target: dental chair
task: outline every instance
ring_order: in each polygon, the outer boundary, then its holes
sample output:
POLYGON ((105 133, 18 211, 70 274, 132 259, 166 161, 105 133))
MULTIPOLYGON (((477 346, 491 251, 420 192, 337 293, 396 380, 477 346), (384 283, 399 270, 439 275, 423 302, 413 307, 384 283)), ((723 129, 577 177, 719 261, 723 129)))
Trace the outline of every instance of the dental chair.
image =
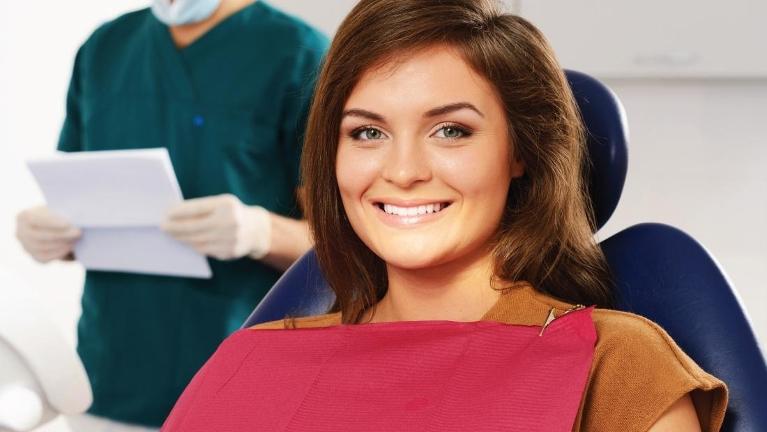
MULTIPOLYGON (((729 388, 729 403, 722 430, 726 432, 746 432, 767 431, 767 363, 735 291, 714 259, 697 241, 679 229, 659 223, 642 223, 625 229, 600 243, 613 274, 619 309, 645 316, 663 327, 689 356, 704 369, 726 382, 729 388)), ((588 142, 591 167, 589 187, 598 229, 605 224, 617 206, 625 180, 628 162, 627 147, 628 133, 625 112, 616 95, 605 86, 587 75, 573 71, 566 71, 568 80, 575 96, 588 132, 588 142)), ((310 251, 288 269, 250 316, 243 327, 291 316, 296 317, 326 313, 335 299, 320 270, 314 252, 310 251)))
POLYGON ((50 323, 39 308, 39 302, 29 294, 29 289, 20 279, 0 270, 0 432, 30 431, 54 419, 60 414, 79 414, 84 412, 92 402, 91 387, 82 364, 73 347, 68 344, 55 326, 50 323))

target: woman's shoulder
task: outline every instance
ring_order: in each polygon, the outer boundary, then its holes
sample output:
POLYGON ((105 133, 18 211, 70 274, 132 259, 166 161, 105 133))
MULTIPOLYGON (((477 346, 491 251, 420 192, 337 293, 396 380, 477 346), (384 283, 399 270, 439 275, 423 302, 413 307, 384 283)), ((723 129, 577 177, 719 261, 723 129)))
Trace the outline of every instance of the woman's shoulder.
POLYGON ((649 350, 672 355, 682 364, 699 369, 681 350, 666 331, 656 323, 642 316, 632 313, 617 310, 596 308, 591 315, 598 334, 598 343, 601 347, 602 355, 607 355, 628 350, 633 351, 640 350, 644 352, 649 350))
MULTIPOLYGON (((723 383, 706 372, 699 366, 683 351, 663 328, 654 322, 642 316, 627 312, 607 309, 595 309, 592 314, 598 337, 595 361, 609 366, 613 359, 620 362, 621 370, 631 366, 641 369, 650 374, 656 373, 663 376, 658 376, 657 382, 662 383, 667 380, 674 368, 678 377, 683 377, 690 385, 694 384, 706 389, 711 389, 723 383)), ((644 377, 649 380, 651 376, 644 377)))
POLYGON ((607 309, 594 309, 592 316, 598 336, 588 384, 583 402, 584 407, 579 416, 580 430, 598 431, 603 430, 646 430, 681 397, 690 394, 692 398, 703 430, 718 430, 722 423, 727 404, 727 389, 724 383, 698 366, 676 343, 662 327, 648 319, 635 314, 607 309))
POLYGON ((143 33, 138 30, 142 30, 153 17, 149 8, 142 9, 128 12, 114 18, 102 24, 93 31, 84 44, 94 50, 100 51, 109 49, 132 40, 143 33))
MULTIPOLYGON (((592 316, 597 336, 591 370, 574 431, 647 431, 671 405, 686 394, 691 394, 703 430, 719 430, 727 404, 727 389, 722 381, 704 371, 682 350, 662 327, 647 318, 631 313, 608 309, 593 309, 592 316)), ((505 294, 485 318, 510 324, 541 325, 552 310, 559 316, 575 305, 538 291, 528 284, 520 284, 505 294)))
POLYGON ((283 49, 287 49, 291 53, 307 49, 318 51, 320 55, 326 50, 329 43, 327 36, 319 30, 304 20, 271 5, 265 2, 257 2, 251 6, 245 15, 246 22, 250 24, 245 27, 257 39, 262 38, 265 30, 270 34, 269 41, 283 49))
POLYGON ((341 324, 341 312, 319 315, 305 317, 289 318, 263 323, 252 326, 250 329, 259 330, 291 329, 302 328, 316 328, 329 327, 341 324))

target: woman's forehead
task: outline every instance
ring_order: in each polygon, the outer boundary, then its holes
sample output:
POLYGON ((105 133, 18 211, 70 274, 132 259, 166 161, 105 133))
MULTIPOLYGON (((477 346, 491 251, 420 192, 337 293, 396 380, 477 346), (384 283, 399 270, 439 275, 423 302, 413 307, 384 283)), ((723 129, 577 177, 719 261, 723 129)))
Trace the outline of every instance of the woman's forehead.
POLYGON ((381 109, 386 108, 399 109, 405 106, 416 106, 431 107, 468 100, 472 103, 486 106, 500 102, 494 86, 472 68, 455 48, 445 45, 437 45, 415 51, 400 52, 374 64, 365 71, 357 82, 345 104, 345 109, 356 108, 358 104, 368 104, 373 103, 381 109))

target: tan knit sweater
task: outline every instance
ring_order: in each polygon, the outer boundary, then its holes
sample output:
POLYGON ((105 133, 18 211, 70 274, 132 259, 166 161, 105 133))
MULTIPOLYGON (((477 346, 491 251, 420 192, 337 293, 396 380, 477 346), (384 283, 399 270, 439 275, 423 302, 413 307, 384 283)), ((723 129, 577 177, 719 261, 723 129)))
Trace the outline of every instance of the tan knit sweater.
MULTIPOLYGON (((679 348, 664 330, 654 323, 637 315, 611 310, 595 309, 593 317, 598 337, 588 382, 574 428, 576 432, 600 432, 605 431, 646 432, 670 406, 684 395, 690 392, 703 432, 719 431, 727 404, 727 388, 723 382, 704 371, 679 348)), ((519 284, 504 294, 482 319, 517 325, 543 325, 552 307, 558 315, 573 306, 537 292, 528 284, 519 284)), ((266 323, 253 327, 258 329, 326 327, 341 324, 341 313, 331 314, 266 323)))

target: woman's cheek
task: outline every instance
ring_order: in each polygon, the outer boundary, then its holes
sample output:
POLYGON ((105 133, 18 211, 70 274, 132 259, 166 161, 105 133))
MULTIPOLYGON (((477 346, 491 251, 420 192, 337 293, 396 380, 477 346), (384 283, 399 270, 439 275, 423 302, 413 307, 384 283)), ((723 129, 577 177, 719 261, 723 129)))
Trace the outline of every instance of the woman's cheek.
POLYGON ((435 177, 457 190, 463 195, 472 195, 485 189, 488 183, 501 174, 495 166, 497 164, 485 155, 468 148, 458 148, 440 152, 432 157, 435 177))
POLYGON ((383 157, 382 152, 378 149, 362 149, 353 147, 350 145, 341 145, 338 152, 336 164, 336 176, 340 191, 345 199, 357 198, 361 197, 364 193, 375 181, 380 174, 383 157))

